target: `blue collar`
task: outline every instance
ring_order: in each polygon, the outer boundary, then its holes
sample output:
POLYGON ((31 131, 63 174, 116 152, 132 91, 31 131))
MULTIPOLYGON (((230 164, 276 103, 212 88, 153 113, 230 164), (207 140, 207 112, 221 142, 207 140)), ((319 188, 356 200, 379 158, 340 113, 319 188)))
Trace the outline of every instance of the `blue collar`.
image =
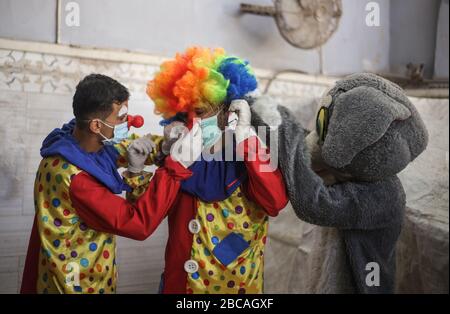
POLYGON ((191 177, 181 182, 181 189, 186 192, 197 197, 203 201, 211 203, 209 202, 221 201, 228 198, 247 178, 247 172, 245 164, 243 161, 224 161, 225 154, 223 149, 222 152, 222 161, 212 160, 205 160, 203 156, 190 167, 188 168, 194 173, 191 177))
POLYGON ((104 146, 100 151, 93 153, 88 153, 81 148, 72 134, 75 126, 75 118, 68 123, 64 124, 62 128, 56 128, 47 136, 43 142, 40 152, 43 158, 50 156, 59 155, 66 159, 67 161, 90 174, 107 187, 112 193, 119 194, 123 191, 131 191, 130 187, 124 183, 122 178, 117 170, 117 161, 119 154, 117 150, 112 146, 104 146))

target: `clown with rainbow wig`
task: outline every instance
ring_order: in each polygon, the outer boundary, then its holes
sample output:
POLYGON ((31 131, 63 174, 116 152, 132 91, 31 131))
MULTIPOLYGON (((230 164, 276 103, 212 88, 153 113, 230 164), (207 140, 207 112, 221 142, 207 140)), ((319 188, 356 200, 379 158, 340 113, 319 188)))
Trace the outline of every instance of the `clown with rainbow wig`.
POLYGON ((245 99, 257 90, 257 80, 247 61, 229 55, 222 49, 192 47, 161 65, 160 70, 148 84, 147 92, 155 105, 155 113, 162 116, 161 124, 165 126, 165 152, 173 159, 180 162, 192 175, 182 181, 178 194, 168 213, 169 233, 165 257, 165 267, 161 283, 161 293, 263 293, 264 250, 267 236, 269 216, 276 216, 286 205, 288 200, 281 172, 271 165, 269 151, 250 127, 250 107, 245 99), (175 126, 186 126, 187 130, 173 141, 169 134, 175 126), (189 148, 190 160, 176 149, 177 144, 185 145, 189 141, 194 147, 189 148), (231 127, 232 116, 237 125, 231 127), (230 152, 233 158, 225 156, 230 152))

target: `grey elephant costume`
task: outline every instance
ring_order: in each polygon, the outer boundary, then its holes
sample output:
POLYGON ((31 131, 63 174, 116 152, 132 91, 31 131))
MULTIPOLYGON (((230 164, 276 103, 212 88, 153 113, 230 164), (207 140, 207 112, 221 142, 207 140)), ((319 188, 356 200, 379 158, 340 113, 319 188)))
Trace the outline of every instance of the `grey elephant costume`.
POLYGON ((322 272, 330 272, 328 282, 319 292, 393 293, 395 288, 395 246, 401 230, 405 207, 405 193, 397 175, 427 147, 428 135, 425 126, 417 111, 399 86, 373 74, 355 74, 338 81, 323 99, 328 100, 329 116, 326 135, 321 141, 316 131, 308 133, 289 110, 277 104, 266 95, 252 100, 252 125, 277 127, 278 141, 279 166, 285 179, 291 203, 296 214, 303 221, 323 227, 333 227, 335 232, 330 232, 330 228, 321 228, 328 234, 323 237, 325 246, 329 243, 338 243, 334 248, 324 252, 322 272), (379 264, 380 278, 379 285, 367 285, 366 280, 369 270, 365 268, 372 262, 379 264))

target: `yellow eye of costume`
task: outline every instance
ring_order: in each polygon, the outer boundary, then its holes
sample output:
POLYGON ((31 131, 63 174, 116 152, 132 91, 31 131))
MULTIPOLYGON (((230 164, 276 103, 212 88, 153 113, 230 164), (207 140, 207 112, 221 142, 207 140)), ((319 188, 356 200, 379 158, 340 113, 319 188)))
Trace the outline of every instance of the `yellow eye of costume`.
POLYGON ((324 142, 326 135, 328 126, 329 118, 329 108, 325 107, 322 106, 319 111, 317 115, 316 122, 316 130, 318 135, 321 142, 324 142))

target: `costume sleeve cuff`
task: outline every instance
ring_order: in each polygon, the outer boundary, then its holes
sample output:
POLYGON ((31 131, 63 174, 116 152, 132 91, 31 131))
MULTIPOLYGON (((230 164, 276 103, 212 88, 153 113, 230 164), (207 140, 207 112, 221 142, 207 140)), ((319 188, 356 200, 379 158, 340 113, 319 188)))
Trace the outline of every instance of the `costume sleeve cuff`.
POLYGON ((183 180, 187 179, 193 175, 192 171, 184 167, 181 163, 174 160, 173 160, 171 156, 167 156, 164 161, 164 165, 170 175, 174 177, 178 180, 183 180))

